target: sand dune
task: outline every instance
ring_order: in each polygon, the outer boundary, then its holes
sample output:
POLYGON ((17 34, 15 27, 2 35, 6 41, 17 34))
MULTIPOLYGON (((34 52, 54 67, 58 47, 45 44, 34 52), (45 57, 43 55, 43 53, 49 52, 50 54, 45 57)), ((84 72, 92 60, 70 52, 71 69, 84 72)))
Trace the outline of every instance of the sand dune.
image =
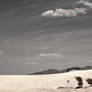
POLYGON ((86 79, 91 78, 92 78, 92 68, 91 70, 87 70, 75 71, 71 71, 67 73, 54 74, 46 75, 29 75, 31 76, 27 75, 1 75, 0 78, 0 92, 81 92, 79 91, 83 92, 85 91, 86 92, 91 92, 92 90, 92 88, 90 87, 88 86, 90 86, 87 82, 86 79), (78 87, 78 81, 74 78, 76 77, 81 77, 83 81, 83 87, 80 89, 76 89, 77 85, 78 87))

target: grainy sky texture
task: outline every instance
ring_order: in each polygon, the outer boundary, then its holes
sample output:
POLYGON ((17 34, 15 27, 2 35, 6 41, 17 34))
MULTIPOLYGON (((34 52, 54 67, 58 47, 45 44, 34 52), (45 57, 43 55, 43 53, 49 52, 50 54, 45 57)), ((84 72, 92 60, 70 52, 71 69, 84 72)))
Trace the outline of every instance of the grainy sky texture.
POLYGON ((75 66, 79 66, 92 65, 92 0, 0 0, 0 74, 27 74, 38 71, 44 70, 49 68, 62 69, 68 67, 75 66))

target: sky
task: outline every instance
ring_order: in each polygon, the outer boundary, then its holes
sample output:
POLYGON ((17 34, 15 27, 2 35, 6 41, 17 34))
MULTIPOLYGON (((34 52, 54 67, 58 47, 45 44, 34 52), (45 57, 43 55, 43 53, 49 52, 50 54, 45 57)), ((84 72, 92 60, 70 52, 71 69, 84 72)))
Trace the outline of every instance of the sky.
POLYGON ((51 68, 56 69, 60 69, 60 70, 68 67, 77 66, 83 66, 92 65, 92 0, 0 0, 0 75, 15 74, 29 74, 35 72, 37 72, 51 68))

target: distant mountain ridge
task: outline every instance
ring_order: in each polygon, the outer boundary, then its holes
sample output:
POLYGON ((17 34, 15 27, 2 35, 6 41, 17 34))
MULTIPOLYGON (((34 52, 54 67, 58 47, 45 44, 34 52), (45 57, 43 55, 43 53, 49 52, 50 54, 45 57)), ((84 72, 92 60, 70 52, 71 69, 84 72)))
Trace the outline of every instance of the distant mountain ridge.
MULTIPOLYGON (((63 73, 77 70, 87 70, 92 69, 92 66, 87 66, 83 67, 74 67, 68 68, 61 70, 53 69, 49 69, 38 72, 31 73, 31 75, 39 75, 52 74, 63 73)), ((29 73, 29 75, 30 75, 30 74, 29 73)))

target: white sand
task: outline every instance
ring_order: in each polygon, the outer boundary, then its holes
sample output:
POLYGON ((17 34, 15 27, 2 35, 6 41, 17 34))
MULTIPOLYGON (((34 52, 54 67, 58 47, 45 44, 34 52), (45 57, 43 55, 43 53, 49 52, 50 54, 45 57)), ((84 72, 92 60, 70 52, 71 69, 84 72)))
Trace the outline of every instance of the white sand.
POLYGON ((24 75, 6 75, 8 76, 2 75, 0 77, 0 92, 92 92, 92 88, 86 88, 84 87, 89 87, 88 83, 86 81, 87 78, 92 78, 92 70, 82 70, 80 71, 74 71, 66 73, 55 74, 47 75, 30 75, 32 76, 24 75), (75 89, 78 85, 77 83, 79 82, 74 78, 79 76, 82 77, 83 81, 83 88, 81 89, 75 89), (59 87, 66 87, 61 89, 56 89, 59 87), (69 80, 69 83, 66 81, 69 80), (70 88, 71 87, 73 88, 70 88))

